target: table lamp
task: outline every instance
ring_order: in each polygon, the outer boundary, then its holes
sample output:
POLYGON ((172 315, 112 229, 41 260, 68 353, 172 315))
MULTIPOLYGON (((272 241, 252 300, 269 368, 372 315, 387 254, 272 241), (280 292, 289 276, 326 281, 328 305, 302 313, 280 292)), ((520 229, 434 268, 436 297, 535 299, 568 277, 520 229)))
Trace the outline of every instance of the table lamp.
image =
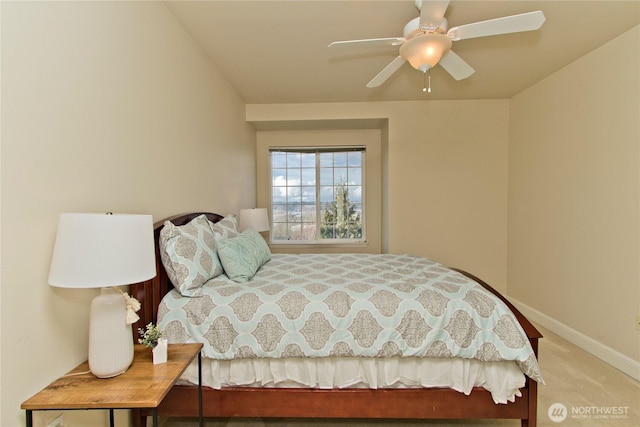
POLYGON ((156 270, 153 229, 152 215, 72 213, 62 213, 60 216, 48 281, 51 286, 69 288, 101 288, 101 294, 92 299, 90 315, 88 361, 91 372, 98 378, 110 378, 124 373, 133 362, 133 340, 131 324, 139 319, 135 313, 140 307, 139 302, 117 287, 142 282, 156 276, 156 270))
POLYGON ((239 215, 239 229, 242 231, 251 228, 259 232, 267 231, 270 229, 268 215, 266 208, 252 208, 250 209, 241 209, 239 215))

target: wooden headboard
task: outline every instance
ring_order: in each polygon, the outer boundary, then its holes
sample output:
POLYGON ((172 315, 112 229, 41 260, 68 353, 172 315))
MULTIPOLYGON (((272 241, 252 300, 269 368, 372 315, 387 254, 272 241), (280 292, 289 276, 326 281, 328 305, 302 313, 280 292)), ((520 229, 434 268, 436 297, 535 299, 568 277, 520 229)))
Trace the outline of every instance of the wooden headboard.
POLYGON ((203 212, 181 214, 170 217, 154 223, 154 240, 156 267, 156 276, 150 280, 136 284, 130 286, 130 294, 140 302, 141 308, 138 314, 140 317, 139 321, 133 325, 133 335, 134 343, 138 343, 138 329, 152 322, 155 324, 157 320, 158 307, 163 296, 173 289, 173 285, 168 277, 161 260, 159 246, 159 239, 160 233, 166 221, 170 221, 177 226, 185 225, 198 216, 204 214, 211 221, 215 223, 223 219, 223 216, 215 213, 203 212))

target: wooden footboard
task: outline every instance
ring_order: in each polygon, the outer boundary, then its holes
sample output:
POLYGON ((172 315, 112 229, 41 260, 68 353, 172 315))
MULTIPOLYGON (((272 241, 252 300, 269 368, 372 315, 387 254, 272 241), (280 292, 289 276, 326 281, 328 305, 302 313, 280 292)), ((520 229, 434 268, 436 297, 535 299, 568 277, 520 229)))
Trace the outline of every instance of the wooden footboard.
MULTIPOLYGON (((536 357, 538 357, 538 340, 543 336, 527 318, 501 294, 485 282, 477 277, 465 271, 459 269, 453 268, 455 270, 480 284, 486 289, 491 292, 504 302, 513 313, 525 332, 529 340, 536 357)), ((536 427, 537 423, 537 382, 527 377, 525 387, 522 391, 522 396, 520 399, 527 401, 527 414, 526 418, 519 417, 522 421, 521 423, 522 427, 536 427), (527 392, 526 396, 524 391, 527 392)))
MULTIPOLYGON (((537 393, 537 383, 527 378, 525 388, 521 389, 522 396, 513 403, 495 405, 489 392, 481 388, 474 388, 469 396, 450 389, 380 389, 376 390, 358 389, 327 390, 309 389, 297 389, 227 388, 220 390, 203 388, 203 413, 204 417, 281 418, 337 418, 390 419, 521 419, 523 426, 536 427, 537 393)), ((163 416, 198 417, 197 386, 175 386, 169 393, 159 408, 158 413, 163 416)), ((133 410, 134 426, 146 426, 145 418, 151 413, 139 410, 133 410)))
MULTIPOLYGON (((527 377, 525 387, 521 390, 522 396, 511 403, 495 405, 489 392, 482 388, 474 388, 469 396, 450 389, 335 389, 329 390, 286 388, 227 388, 220 390, 203 387, 203 411, 205 417, 284 418, 352 418, 379 419, 520 419, 522 426, 536 427, 537 383, 527 377)), ((157 274, 152 280, 131 286, 130 293, 141 302, 140 319, 134 327, 134 339, 137 343, 137 328, 157 320, 157 310, 161 299, 172 287, 161 263, 157 242, 163 221, 155 225, 157 274)), ((198 417, 197 386, 174 386, 157 411, 162 416, 198 417)), ((509 301, 482 280, 466 272, 455 270, 476 281, 498 297, 511 309, 526 333, 537 357, 538 354, 538 340, 542 335, 509 301)), ((132 410, 133 425, 137 427, 146 426, 145 418, 149 415, 147 411, 132 410)), ((185 224, 202 213, 175 216, 170 219, 176 226, 185 224)), ((222 219, 221 215, 206 213, 207 217, 214 222, 222 219)))
MULTIPOLYGON (((289 389, 227 388, 222 390, 205 389, 203 394, 204 406, 203 413, 205 417, 282 418, 318 418, 405 419, 529 419, 528 407, 529 391, 523 389, 523 396, 512 403, 505 405, 498 405, 493 402, 490 392, 476 387, 469 396, 449 389, 380 389, 376 390, 362 389, 327 390, 311 389, 289 389)), ((189 386, 175 386, 158 410, 161 416, 179 416, 198 417, 197 388, 189 386)))

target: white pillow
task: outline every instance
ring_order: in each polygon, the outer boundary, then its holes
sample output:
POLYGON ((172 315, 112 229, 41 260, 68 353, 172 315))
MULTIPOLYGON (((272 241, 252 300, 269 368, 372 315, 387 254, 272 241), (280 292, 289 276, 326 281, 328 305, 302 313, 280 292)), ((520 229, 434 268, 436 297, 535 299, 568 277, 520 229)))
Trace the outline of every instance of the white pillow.
POLYGON ((215 223, 209 222, 215 238, 216 240, 223 239, 231 238, 235 237, 240 234, 238 226, 238 221, 236 216, 232 214, 226 216, 222 219, 215 223))

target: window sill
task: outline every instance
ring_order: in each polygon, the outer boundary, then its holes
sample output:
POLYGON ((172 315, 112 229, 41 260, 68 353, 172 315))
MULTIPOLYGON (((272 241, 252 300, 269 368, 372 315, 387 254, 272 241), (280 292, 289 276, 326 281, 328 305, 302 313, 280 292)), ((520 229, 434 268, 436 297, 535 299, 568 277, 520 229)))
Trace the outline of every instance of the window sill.
POLYGON ((325 249, 329 248, 334 249, 361 248, 365 248, 369 246, 369 242, 365 241, 338 243, 311 242, 291 241, 270 241, 269 246, 274 249, 308 249, 312 248, 325 249))

